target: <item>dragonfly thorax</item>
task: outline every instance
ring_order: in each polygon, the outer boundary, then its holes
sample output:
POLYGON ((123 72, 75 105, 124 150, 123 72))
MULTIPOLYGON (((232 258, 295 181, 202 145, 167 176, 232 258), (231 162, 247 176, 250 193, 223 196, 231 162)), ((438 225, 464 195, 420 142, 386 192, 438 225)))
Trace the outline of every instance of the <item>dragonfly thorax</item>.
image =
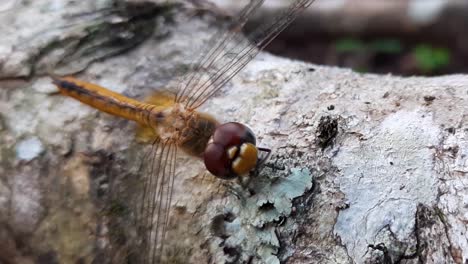
POLYGON ((188 110, 180 104, 174 104, 173 106, 169 107, 162 111, 154 111, 152 120, 154 124, 152 126, 158 136, 164 141, 175 142, 185 153, 198 157, 202 157, 209 140, 214 133, 219 123, 215 118, 210 115, 191 110, 188 110))
POLYGON ((187 122, 190 118, 190 113, 185 110, 180 104, 175 104, 162 110, 157 108, 152 110, 150 115, 149 122, 150 127, 154 129, 154 130, 161 140, 165 142, 168 141, 176 142, 180 139, 181 135, 181 131, 187 126, 187 122))

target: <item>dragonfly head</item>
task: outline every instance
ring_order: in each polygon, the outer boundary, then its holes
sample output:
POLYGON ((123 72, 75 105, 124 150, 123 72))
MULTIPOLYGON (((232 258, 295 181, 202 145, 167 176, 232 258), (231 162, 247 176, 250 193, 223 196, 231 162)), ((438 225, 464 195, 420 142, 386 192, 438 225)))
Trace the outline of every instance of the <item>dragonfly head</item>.
POLYGON ((213 135, 208 143, 204 153, 204 160, 206 168, 214 175, 223 179, 233 179, 239 176, 246 175, 256 167, 258 158, 258 151, 256 145, 256 140, 252 131, 245 125, 235 122, 228 122, 217 127, 213 135))

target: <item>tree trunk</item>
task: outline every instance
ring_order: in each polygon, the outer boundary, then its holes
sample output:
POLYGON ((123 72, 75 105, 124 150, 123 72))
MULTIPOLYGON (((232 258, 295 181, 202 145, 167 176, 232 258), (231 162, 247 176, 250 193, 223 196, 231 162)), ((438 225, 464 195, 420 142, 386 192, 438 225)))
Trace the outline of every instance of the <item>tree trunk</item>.
MULTIPOLYGON (((273 153, 264 169, 246 185, 216 179, 205 170, 201 161, 182 154, 178 158, 171 222, 166 241, 166 259, 171 263, 447 263, 468 263, 468 125, 468 75, 455 75, 432 78, 361 74, 350 70, 314 65, 262 53, 201 109, 212 114, 222 122, 235 121, 247 124, 256 133, 258 145, 271 148, 273 153)), ((216 29, 213 14, 184 9, 180 6, 140 1, 112 3, 108 1, 61 2, 42 0, 16 6, 0 16, 0 77, 0 263, 139 263, 140 254, 133 210, 140 193, 139 184, 141 159, 148 147, 136 142, 134 135, 135 124, 112 117, 59 95, 45 73, 51 68, 57 73, 75 73, 79 78, 102 85, 120 93, 141 99, 162 87, 186 68, 216 29)))

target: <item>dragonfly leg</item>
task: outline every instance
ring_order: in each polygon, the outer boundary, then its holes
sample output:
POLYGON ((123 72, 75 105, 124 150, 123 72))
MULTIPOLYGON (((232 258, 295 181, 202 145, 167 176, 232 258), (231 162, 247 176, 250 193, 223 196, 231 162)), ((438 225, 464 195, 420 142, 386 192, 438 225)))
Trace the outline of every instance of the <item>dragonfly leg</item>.
POLYGON ((285 169, 284 165, 279 166, 274 162, 267 162, 271 154, 271 149, 258 147, 257 149, 262 152, 263 152, 267 153, 263 157, 258 159, 257 165, 254 171, 254 175, 258 175, 258 174, 262 169, 264 167, 268 167, 274 170, 285 170, 285 169))
POLYGON ((271 149, 258 147, 257 148, 259 152, 264 152, 265 154, 258 158, 257 163, 254 169, 250 172, 250 176, 257 176, 260 172, 263 167, 264 167, 265 163, 268 159, 269 158, 271 153, 271 149))
POLYGON ((265 152, 266 154, 265 156, 259 159, 257 163, 257 167, 262 166, 263 166, 263 165, 270 156, 271 154, 271 149, 259 147, 257 149, 262 152, 265 152))

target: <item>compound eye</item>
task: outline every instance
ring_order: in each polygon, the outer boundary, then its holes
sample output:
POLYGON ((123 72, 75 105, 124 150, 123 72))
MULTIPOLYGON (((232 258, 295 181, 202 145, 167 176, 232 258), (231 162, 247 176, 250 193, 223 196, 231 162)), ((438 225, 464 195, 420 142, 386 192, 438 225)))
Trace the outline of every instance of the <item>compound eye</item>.
POLYGON ((231 161, 232 160, 237 156, 238 148, 237 146, 234 146, 230 147, 227 151, 228 157, 231 161))
POLYGON ((242 124, 234 122, 230 122, 217 127, 212 138, 206 148, 204 154, 204 160, 207 170, 214 175, 223 179, 232 179, 238 176, 244 175, 250 172, 256 165, 258 157, 257 149, 255 145, 255 138, 253 133, 249 128, 242 124))
POLYGON ((232 161, 232 169, 236 174, 240 176, 245 175, 251 171, 256 165, 258 158, 258 153, 257 149, 254 144, 249 143, 245 143, 241 146, 239 155, 232 161))
POLYGON ((255 137, 252 131, 246 126, 240 123, 234 122, 230 122, 224 124, 217 127, 215 132, 213 136, 213 141, 224 146, 240 146, 241 144, 246 142, 255 145, 256 143, 255 137))
POLYGON ((213 143, 207 144, 204 154, 204 160, 205 166, 209 172, 219 178, 224 179, 232 179, 236 177, 232 172, 230 168, 230 159, 227 152, 223 146, 213 143))

